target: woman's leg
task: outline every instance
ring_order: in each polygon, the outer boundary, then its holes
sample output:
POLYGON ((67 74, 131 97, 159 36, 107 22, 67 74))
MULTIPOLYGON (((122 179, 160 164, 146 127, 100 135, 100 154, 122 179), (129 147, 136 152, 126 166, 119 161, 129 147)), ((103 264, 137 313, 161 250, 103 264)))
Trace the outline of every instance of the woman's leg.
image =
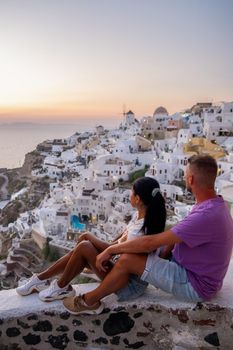
POLYGON ((96 261, 96 256, 100 253, 90 241, 82 241, 75 247, 67 263, 66 264, 65 268, 61 277, 58 281, 58 287, 62 288, 69 284, 74 277, 79 274, 83 271, 84 267, 89 266, 102 280, 106 276, 107 272, 101 272, 95 267, 96 261))
MULTIPOLYGON (((38 274, 37 275, 40 280, 45 280, 60 274, 64 272, 65 268, 73 254, 75 253, 75 256, 79 254, 86 256, 85 252, 85 246, 89 246, 90 245, 85 243, 90 243, 94 248, 94 245, 88 241, 83 241, 79 243, 78 243, 75 248, 65 255, 58 260, 46 270, 38 274)), ((100 278, 99 271, 95 269, 95 266, 93 266, 93 269, 97 274, 100 278)), ((96 258, 96 255, 98 255, 100 251, 96 249, 97 253, 94 258, 96 258)), ((90 263, 91 263, 93 259, 91 259, 90 263)), ((89 258, 87 255, 87 259, 89 258)))
POLYGON ((67 264, 73 253, 75 248, 74 249, 58 260, 46 270, 38 274, 37 275, 40 280, 43 280, 48 279, 57 275, 63 272, 67 264))

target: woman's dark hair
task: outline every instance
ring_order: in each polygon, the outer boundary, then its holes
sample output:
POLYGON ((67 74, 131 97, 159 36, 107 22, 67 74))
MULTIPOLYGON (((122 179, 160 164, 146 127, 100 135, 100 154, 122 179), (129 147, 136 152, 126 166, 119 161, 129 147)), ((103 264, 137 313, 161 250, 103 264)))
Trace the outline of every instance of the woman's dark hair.
POLYGON ((137 194, 146 207, 146 213, 142 229, 146 235, 150 234, 163 232, 165 228, 166 218, 166 212, 165 201, 159 189, 160 189, 159 183, 155 179, 148 177, 143 177, 136 180, 133 184, 133 190, 136 196, 137 194))

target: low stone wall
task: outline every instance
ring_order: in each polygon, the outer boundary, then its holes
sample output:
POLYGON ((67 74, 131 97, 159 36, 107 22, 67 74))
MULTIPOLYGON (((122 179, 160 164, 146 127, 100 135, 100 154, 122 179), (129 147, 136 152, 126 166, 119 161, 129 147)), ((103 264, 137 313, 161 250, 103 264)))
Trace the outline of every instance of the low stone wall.
MULTIPOLYGON (((96 316, 84 315, 74 316, 65 311, 60 301, 45 303, 41 302, 36 293, 26 297, 19 297, 14 290, 0 291, 0 350, 14 349, 20 350, 79 349, 83 348, 90 349, 172 349, 176 350, 187 349, 232 349, 233 329, 233 300, 232 296, 233 276, 233 270, 232 265, 229 270, 222 290, 216 298, 210 303, 187 303, 178 301, 168 294, 150 286, 143 296, 134 301, 121 303, 117 302, 115 294, 105 298, 105 308, 103 314, 96 316)), ((81 293, 94 288, 96 284, 75 285, 76 293, 81 293)))
POLYGON ((34 241, 39 247, 41 249, 43 249, 44 245, 46 242, 46 237, 45 237, 38 232, 34 229, 32 230, 32 234, 31 234, 34 241))

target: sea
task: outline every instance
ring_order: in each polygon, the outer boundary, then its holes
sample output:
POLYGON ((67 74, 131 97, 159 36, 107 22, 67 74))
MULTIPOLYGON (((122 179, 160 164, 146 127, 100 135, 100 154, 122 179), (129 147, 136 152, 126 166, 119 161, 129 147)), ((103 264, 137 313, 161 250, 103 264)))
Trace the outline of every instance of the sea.
POLYGON ((113 119, 105 119, 101 120, 91 119, 85 119, 70 123, 40 123, 0 123, 0 168, 7 168, 9 169, 21 167, 24 161, 25 154, 34 150, 38 144, 46 140, 50 140, 60 138, 64 138, 73 135, 75 132, 94 131, 96 125, 103 125, 105 128, 110 129, 119 126, 120 122, 113 119))

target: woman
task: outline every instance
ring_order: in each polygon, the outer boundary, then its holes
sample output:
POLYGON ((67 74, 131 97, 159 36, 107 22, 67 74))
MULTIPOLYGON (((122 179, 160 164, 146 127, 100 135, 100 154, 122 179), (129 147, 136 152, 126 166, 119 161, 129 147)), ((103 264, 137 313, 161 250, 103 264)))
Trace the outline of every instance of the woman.
MULTIPOLYGON (((166 218, 165 201, 159 190, 159 185, 156 180, 149 177, 144 177, 136 180, 133 185, 130 198, 131 205, 138 210, 118 240, 112 243, 105 242, 97 238, 89 233, 85 233, 81 235, 75 248, 43 272, 34 275, 23 285, 16 289, 17 293, 23 296, 28 295, 34 292, 39 292, 39 298, 44 301, 49 301, 66 298, 76 294, 70 283, 74 277, 82 272, 85 267, 91 268, 95 272, 97 276, 103 279, 113 266, 114 260, 106 267, 105 271, 100 271, 95 267, 96 256, 110 245, 119 243, 125 240, 132 239, 139 235, 160 233, 164 231, 166 218), (48 279, 62 273, 60 278, 52 281, 48 288, 48 279)), ((136 297, 142 294, 147 286, 146 282, 142 281, 139 277, 132 275, 129 280, 127 285, 117 293, 119 301, 121 301, 136 297)))

